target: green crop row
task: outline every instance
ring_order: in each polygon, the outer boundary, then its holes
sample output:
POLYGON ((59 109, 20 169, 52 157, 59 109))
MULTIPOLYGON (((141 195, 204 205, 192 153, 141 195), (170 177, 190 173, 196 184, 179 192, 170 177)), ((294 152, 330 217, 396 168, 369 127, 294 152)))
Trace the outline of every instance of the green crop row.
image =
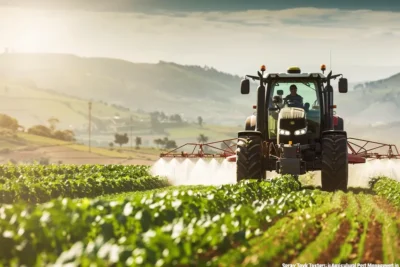
MULTIPOLYGON (((324 193, 315 196, 317 205, 312 206, 286 215, 281 218, 261 235, 252 239, 249 247, 243 246, 231 250, 217 260, 219 266, 282 266, 282 263, 290 263, 292 259, 300 255, 302 257, 315 255, 315 253, 324 248, 321 244, 313 241, 320 236, 323 229, 326 228, 328 223, 335 224, 339 218, 338 211, 341 206, 341 200, 342 194, 337 194, 333 195, 324 193)), ((330 236, 321 236, 322 238, 329 238, 323 241, 329 241, 330 236)), ((296 261, 299 262, 316 262, 311 260, 309 261, 296 261)))
POLYGON ((242 246, 231 250, 217 260, 218 267, 239 266, 282 266, 282 263, 292 264, 319 263, 329 262, 338 264, 343 263, 353 264, 363 262, 400 262, 400 222, 395 213, 391 217, 380 205, 375 202, 375 198, 371 195, 338 192, 333 194, 319 194, 316 199, 318 204, 289 214, 280 219, 261 235, 250 240, 250 246, 242 246), (374 250, 376 255, 371 256, 374 250), (381 256, 377 252, 381 250, 381 256))
POLYGON ((233 185, 225 185, 208 189, 170 190, 172 191, 142 193, 127 199, 118 199, 114 201, 79 199, 54 200, 48 203, 28 208, 22 204, 0 206, 0 245, 0 259, 11 264, 33 266, 41 266, 54 262, 58 264, 77 263, 81 266, 96 264, 100 266, 160 266, 164 264, 168 266, 185 265, 200 266, 239 245, 249 246, 248 239, 259 235, 276 220, 292 212, 310 207, 316 204, 315 200, 320 191, 301 190, 300 184, 292 178, 284 176, 280 179, 262 182, 248 181, 233 185))
POLYGON ((370 180, 370 185, 373 191, 379 195, 384 197, 395 206, 399 208, 400 208, 400 182, 396 181, 387 177, 381 176, 370 180))
POLYGON ((111 194, 125 192, 146 190, 168 186, 167 180, 158 177, 154 177, 149 174, 147 166, 100 165, 10 165, 0 165, 0 203, 5 203, 9 204, 21 201, 31 203, 39 203, 46 202, 59 197, 77 198, 88 197, 95 197, 107 194, 111 194))

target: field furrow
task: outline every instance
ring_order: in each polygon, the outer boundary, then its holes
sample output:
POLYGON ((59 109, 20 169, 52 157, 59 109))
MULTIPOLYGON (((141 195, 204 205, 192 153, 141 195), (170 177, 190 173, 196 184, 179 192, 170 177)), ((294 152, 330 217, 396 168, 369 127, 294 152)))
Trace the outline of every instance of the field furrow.
POLYGON ((376 253, 382 254, 382 262, 386 262, 388 261, 395 262, 399 262, 400 260, 400 210, 396 208, 386 199, 381 197, 375 196, 373 198, 375 211, 379 219, 379 223, 378 228, 380 228, 379 234, 381 239, 381 249, 378 248, 376 253))
POLYGON ((342 198, 338 195, 334 195, 332 199, 330 194, 317 195, 316 200, 317 205, 288 215, 279 220, 262 235, 249 241, 249 246, 245 247, 244 246, 230 251, 217 260, 219 266, 255 266, 267 264, 271 266, 278 266, 280 262, 289 262, 297 256, 320 232, 324 223, 327 219, 335 217, 342 204, 342 198))
POLYGON ((376 263, 378 264, 382 263, 383 256, 382 253, 382 224, 375 219, 377 218, 373 215, 371 220, 368 225, 367 235, 366 236, 364 249, 364 255, 362 259, 362 262, 376 263))
POLYGON ((360 204, 360 199, 359 195, 354 195, 352 192, 347 195, 348 199, 348 206, 346 210, 346 216, 348 224, 348 229, 347 234, 344 240, 337 241, 339 242, 335 245, 339 247, 340 252, 335 251, 335 253, 332 253, 327 262, 342 263, 350 263, 354 261, 357 257, 360 252, 360 244, 359 244, 364 232, 364 224, 366 224, 365 220, 368 220, 369 216, 370 209, 366 208, 360 204))
POLYGON ((328 246, 325 251, 323 251, 315 262, 318 263, 327 263, 332 262, 332 258, 338 255, 343 244, 346 239, 347 238, 351 228, 350 222, 347 220, 343 220, 340 224, 338 229, 334 238, 328 246))

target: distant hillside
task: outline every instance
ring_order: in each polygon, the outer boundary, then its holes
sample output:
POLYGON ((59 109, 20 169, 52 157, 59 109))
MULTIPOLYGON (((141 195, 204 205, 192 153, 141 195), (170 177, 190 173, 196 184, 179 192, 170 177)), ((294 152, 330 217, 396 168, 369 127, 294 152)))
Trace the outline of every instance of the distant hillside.
MULTIPOLYGON (((240 77, 221 72, 213 68, 194 66, 186 66, 162 61, 156 64, 136 63, 116 59, 98 58, 84 58, 71 55, 53 54, 2 54, 0 58, 0 111, 16 117, 26 126, 44 122, 51 116, 59 117, 61 121, 60 128, 72 127, 80 129, 86 134, 87 126, 88 99, 93 99, 93 120, 97 127, 105 128, 109 132, 114 132, 113 127, 119 124, 125 131, 129 130, 129 117, 133 113, 135 130, 149 133, 150 119, 148 112, 162 111, 168 114, 179 114, 190 121, 196 121, 198 116, 202 116, 206 125, 218 124, 243 125, 246 116, 252 113, 251 106, 256 103, 255 89, 250 95, 244 96, 240 94, 240 77), (121 116, 116 121, 114 116, 121 116)), ((374 125, 378 123, 392 123, 400 120, 396 114, 400 114, 400 73, 382 80, 358 84, 346 94, 335 93, 335 102, 338 106, 337 112, 345 118, 345 123, 348 127, 354 124, 374 125)))
POLYGON ((155 64, 134 63, 122 60, 101 58, 85 58, 69 55, 47 54, 2 54, 0 58, 0 75, 4 78, 13 78, 24 79, 26 83, 33 87, 49 89, 62 93, 86 99, 100 100, 121 105, 134 110, 140 109, 148 112, 157 110, 166 112, 183 114, 187 118, 196 118, 201 115, 206 122, 242 122, 247 114, 251 112, 252 100, 248 105, 236 104, 231 104, 239 100, 241 104, 245 98, 239 93, 240 77, 220 72, 214 69, 196 66, 184 66, 172 63, 162 62, 155 64))
MULTIPOLYGON (((87 131, 89 123, 88 118, 88 101, 77 97, 72 97, 50 90, 41 89, 22 79, 10 79, 0 76, 0 112, 17 118, 20 124, 27 128, 39 124, 47 124, 47 120, 51 117, 55 117, 60 120, 58 127, 64 129, 71 129, 75 131, 87 131)), ((150 121, 150 115, 130 111, 126 108, 113 105, 100 101, 94 101, 92 105, 92 116, 93 130, 112 131, 117 123, 117 118, 133 116, 133 120, 137 123, 141 121, 150 121)))
POLYGON ((349 124, 369 124, 373 125, 378 124, 385 124, 400 121, 399 113, 400 115, 400 73, 381 80, 367 82, 355 85, 352 92, 351 90, 346 94, 335 93, 336 102, 338 105, 338 112, 347 119, 349 124))

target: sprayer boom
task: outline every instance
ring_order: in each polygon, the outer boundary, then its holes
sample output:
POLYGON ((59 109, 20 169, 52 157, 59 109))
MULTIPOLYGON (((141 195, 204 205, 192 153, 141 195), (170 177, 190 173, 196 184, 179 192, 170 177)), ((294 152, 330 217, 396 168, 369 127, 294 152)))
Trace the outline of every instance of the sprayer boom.
POLYGON ((229 139, 207 143, 187 143, 166 153, 161 153, 160 156, 162 158, 227 158, 235 155, 236 153, 234 148, 236 145, 237 138, 232 138, 234 139, 229 139), (190 147, 194 147, 191 151, 187 152, 182 150, 186 149, 186 150, 190 147), (218 143, 221 147, 215 147, 218 143), (213 149, 219 151, 219 153, 213 151, 213 149), (234 144, 231 143, 234 142, 234 144))
MULTIPOLYGON (((160 158, 226 158, 230 162, 236 162, 236 144, 238 140, 237 138, 223 140, 207 143, 187 143, 179 147, 165 153, 160 154, 160 158), (191 147, 194 148, 190 151, 184 151, 191 147), (219 144, 220 147, 215 146, 219 144)), ((366 160, 387 159, 400 159, 400 155, 395 144, 388 144, 367 140, 356 138, 348 138, 347 144, 348 150, 348 164, 362 164, 366 162, 366 160), (370 145, 376 145, 373 147, 370 145)))
POLYGON ((355 138, 348 138, 348 147, 352 155, 356 155, 370 160, 379 159, 400 159, 400 156, 396 145, 392 144, 387 144, 379 142, 372 141, 355 138), (371 145, 375 145, 372 148, 371 145))

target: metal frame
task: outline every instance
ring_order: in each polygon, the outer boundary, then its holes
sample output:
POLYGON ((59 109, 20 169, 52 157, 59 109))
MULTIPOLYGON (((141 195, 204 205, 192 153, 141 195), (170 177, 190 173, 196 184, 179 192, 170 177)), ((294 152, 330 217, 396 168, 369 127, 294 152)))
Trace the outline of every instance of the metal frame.
MULTIPOLYGON (((179 147, 165 153, 161 153, 160 156, 162 158, 226 158, 237 155, 234 148, 237 144, 230 145, 226 142, 236 140, 237 142, 238 138, 229 139, 206 143, 187 143, 179 147), (204 147, 209 147, 223 152, 220 153, 204 153, 204 147), (183 151, 178 153, 177 151, 182 148, 187 146, 194 146, 193 150, 189 153, 183 151), (213 145, 223 143, 227 146, 227 149, 222 149, 213 145), (198 146, 198 152, 196 153, 194 152, 198 146)), ((350 151, 349 155, 352 155, 364 158, 369 160, 384 159, 400 159, 400 155, 398 151, 397 146, 393 144, 389 144, 367 140, 356 138, 350 138, 349 136, 347 146, 350 151), (387 148, 387 154, 383 154, 376 152, 372 152, 381 148, 387 148), (371 144, 377 145, 377 146, 370 148, 367 147, 371 144), (358 144, 353 141, 362 142, 364 144, 358 144)))
POLYGON ((367 159, 373 160, 378 159, 400 159, 400 156, 396 145, 392 144, 388 144, 384 143, 361 139, 355 138, 348 138, 348 147, 351 151, 353 155, 357 155, 367 159), (387 154, 383 154, 375 152, 374 151, 381 148, 387 148, 387 154), (354 142, 349 140, 359 141, 357 142, 363 142, 363 144, 362 145, 354 143, 354 142), (378 145, 376 146, 371 148, 367 148, 369 144, 378 145))
POLYGON ((200 158, 226 158, 230 156, 236 155, 236 151, 232 148, 236 146, 236 143, 230 146, 227 142, 235 140, 237 141, 237 138, 228 139, 213 142, 205 143, 187 143, 166 153, 161 153, 160 157, 163 158, 200 158), (204 153, 204 147, 208 147, 216 149, 223 152, 217 154, 209 153, 204 153), (184 152, 176 153, 176 151, 186 146, 194 146, 194 147, 191 153, 184 152), (224 143, 227 147, 227 149, 223 149, 213 146, 213 144, 224 143), (197 147, 199 147, 198 153, 194 153, 197 147))

